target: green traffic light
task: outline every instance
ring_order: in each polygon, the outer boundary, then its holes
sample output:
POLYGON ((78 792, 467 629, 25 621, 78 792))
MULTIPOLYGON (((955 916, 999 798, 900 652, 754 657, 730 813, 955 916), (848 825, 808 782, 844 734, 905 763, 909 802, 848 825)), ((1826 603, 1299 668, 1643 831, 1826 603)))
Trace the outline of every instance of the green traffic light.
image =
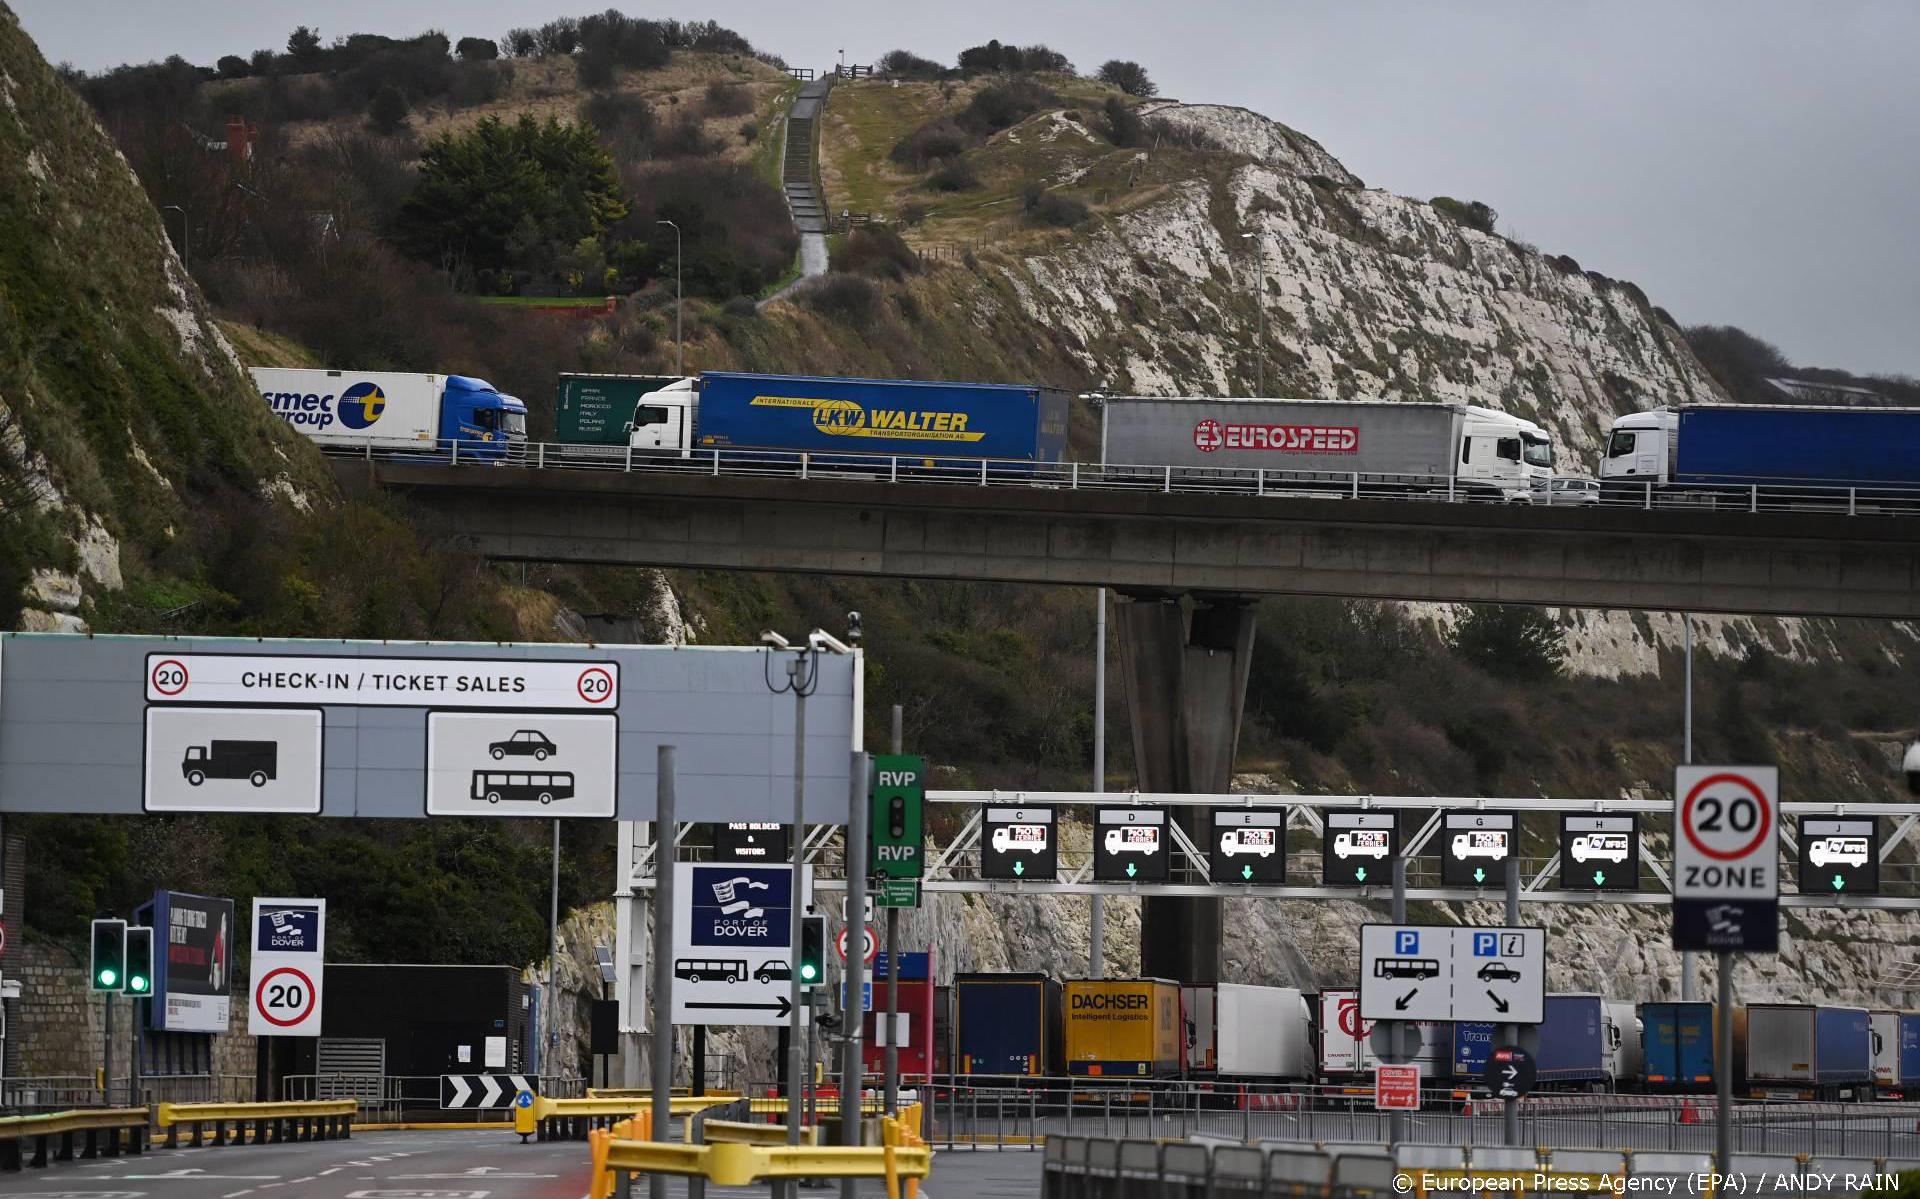
POLYGON ((117 973, 111 969, 102 969, 99 974, 99 978, 100 982, 103 986, 110 987, 114 986, 117 981, 117 973))
POLYGON ((145 993, 148 988, 147 979, 139 975, 133 975, 128 982, 128 991, 134 993, 145 993))
POLYGON ((810 981, 816 976, 816 968, 810 964, 806 964, 802 966, 801 973, 803 980, 810 981))

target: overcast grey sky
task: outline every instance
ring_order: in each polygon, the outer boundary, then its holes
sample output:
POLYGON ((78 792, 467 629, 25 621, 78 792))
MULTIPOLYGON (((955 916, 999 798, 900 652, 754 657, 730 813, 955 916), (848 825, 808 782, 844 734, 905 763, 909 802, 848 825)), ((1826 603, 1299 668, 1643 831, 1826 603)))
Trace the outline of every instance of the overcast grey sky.
MULTIPOLYGON (((1442 194, 1485 200, 1501 212, 1502 231, 1638 284, 1684 323, 1735 323, 1778 344, 1798 364, 1920 375, 1920 4, 1909 0, 1197 0, 1105 0, 1096 4, 990 0, 935 4, 889 0, 677 0, 669 9, 625 3, 630 15, 719 19, 797 66, 869 61, 897 46, 949 62, 960 48, 989 39, 1049 43, 1087 70, 1111 56, 1141 60, 1168 97, 1248 106, 1315 137, 1371 185, 1422 198, 1442 194)), ((248 5, 181 0, 11 0, 48 57, 89 69, 180 54, 197 62, 283 43, 295 23, 317 23, 325 37, 361 31, 405 36, 430 27, 497 38, 506 28, 596 9, 596 0, 264 0, 248 5)))

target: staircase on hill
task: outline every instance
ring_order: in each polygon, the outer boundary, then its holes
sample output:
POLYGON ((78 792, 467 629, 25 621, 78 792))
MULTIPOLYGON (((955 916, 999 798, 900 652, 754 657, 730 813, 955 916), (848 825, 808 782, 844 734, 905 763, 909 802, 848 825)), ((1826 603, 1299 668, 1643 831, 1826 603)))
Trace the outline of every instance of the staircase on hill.
POLYGON ((797 97, 788 116, 782 180, 796 228, 803 234, 825 234, 827 227, 826 214, 818 183, 815 154, 815 125, 831 82, 831 76, 807 82, 797 97))

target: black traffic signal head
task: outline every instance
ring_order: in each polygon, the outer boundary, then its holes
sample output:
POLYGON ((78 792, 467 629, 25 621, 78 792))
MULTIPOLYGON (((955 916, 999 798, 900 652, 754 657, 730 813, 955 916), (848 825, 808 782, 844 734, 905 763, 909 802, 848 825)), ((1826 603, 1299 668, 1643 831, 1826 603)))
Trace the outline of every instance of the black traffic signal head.
POLYGON ((97 992, 118 992, 124 989, 126 974, 126 921, 118 919, 94 919, 91 924, 90 989, 97 992))
POLYGON ((800 947, 796 966, 800 983, 804 987, 818 986, 825 981, 826 922, 824 916, 809 915, 802 918, 800 947))
POLYGON ((153 987, 153 930, 148 927, 131 926, 126 929, 125 950, 125 991, 131 997, 151 996, 153 987))
POLYGON ((895 795, 890 798, 888 805, 889 836, 896 841, 906 837, 906 815, 907 801, 904 795, 895 795))

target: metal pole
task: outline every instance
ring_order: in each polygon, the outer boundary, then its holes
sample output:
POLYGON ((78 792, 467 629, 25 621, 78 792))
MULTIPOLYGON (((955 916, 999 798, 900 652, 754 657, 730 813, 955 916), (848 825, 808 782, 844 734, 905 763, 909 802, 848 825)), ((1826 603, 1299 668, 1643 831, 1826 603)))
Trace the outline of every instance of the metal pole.
MULTIPOLYGON (((1100 587, 1097 592, 1096 646, 1095 663, 1093 792, 1103 794, 1105 777, 1105 707, 1107 620, 1106 588, 1100 587)), ((1096 892, 1091 898, 1088 978, 1099 979, 1104 978, 1104 944, 1105 896, 1096 892)))
POLYGON ((1259 276, 1256 287, 1256 294, 1259 332, 1256 359, 1256 395, 1264 395, 1264 360, 1267 344, 1264 296, 1264 241, 1256 234, 1255 238, 1259 268, 1259 276))
POLYGON ((1715 1032, 1718 1048, 1715 1064, 1717 1102, 1716 1107, 1716 1171, 1723 1177, 1731 1176, 1732 1142, 1732 1101, 1733 1021, 1732 952, 1723 950, 1718 952, 1718 1005, 1715 1015, 1715 1032))
POLYGON ((706 1063, 706 1025, 694 1025, 691 1053, 691 1094, 699 1096, 707 1093, 706 1063))
MULTIPOLYGON (((867 753, 857 750, 851 754, 848 819, 845 856, 849 932, 845 977, 847 1011, 843 1013, 844 1040, 840 1108, 842 1145, 858 1146, 862 1143, 861 1094, 862 1069, 861 1002, 865 962, 865 907, 867 896, 868 779, 869 761, 867 753)), ((856 1199, 856 1179, 848 1178, 842 1181, 842 1199, 856 1199)))
MULTIPOLYGON (((888 962, 885 1008, 884 1069, 884 1110, 889 1117, 898 1113, 899 1065, 897 1038, 898 988, 900 968, 900 949, 898 941, 899 908, 889 906, 886 913, 885 930, 885 945, 888 962)), ((891 752, 896 755, 903 754, 903 706, 895 703, 891 711, 891 752)))
MULTIPOLYGON (((806 687, 807 650, 802 649, 788 665, 789 677, 796 699, 794 731, 792 851, 793 885, 797 891, 804 876, 805 821, 804 814, 805 781, 806 687)), ((801 1138, 802 1107, 797 1098, 803 1083, 801 1056, 806 1046, 802 1026, 803 990, 798 969, 791 972, 788 1048, 787 1145, 799 1145, 801 1138)), ((801 940, 802 908, 797 899, 792 905, 790 943, 797 953, 801 940)), ((798 1194, 796 1189, 786 1193, 798 1194)))
MULTIPOLYGON (((1405 859, 1397 856, 1392 863, 1392 887, 1390 913, 1392 922, 1397 925, 1406 923, 1406 907, 1407 871, 1405 859)), ((1401 1021, 1388 1022, 1388 1061, 1398 1063, 1402 1058, 1401 1049, 1406 1027, 1401 1021)), ((1405 1139, 1405 1116, 1400 1110, 1389 1112, 1388 1141, 1391 1150, 1405 1139)))
MULTIPOLYGON (((560 819, 556 817, 552 823, 552 856, 550 902, 550 951, 546 1001, 546 1039, 541 1063, 545 1073, 552 1077, 559 1067, 555 1061, 558 1032, 558 1001, 557 978, 559 888, 560 870, 560 819)), ((673 843, 673 831, 669 824, 662 851, 670 856, 673 843)))
MULTIPOLYGON (((657 748, 657 825, 668 831, 666 840, 656 850, 655 887, 656 903, 653 938, 651 1082, 652 1088, 652 1139, 665 1140, 668 1136, 671 1118, 672 1059, 674 1036, 672 1021, 672 913, 674 909, 676 873, 672 830, 676 827, 675 748, 669 744, 657 748)), ((649 1189, 652 1199, 667 1199, 668 1178, 656 1173, 650 1177, 649 1189)))
MULTIPOLYGON (((1683 764, 1693 764, 1693 623, 1690 613, 1683 613, 1683 764)), ((1694 950, 1684 950, 1681 956, 1681 999, 1689 1002, 1697 1000, 1697 959, 1694 950)))
POLYGON ((682 236, 680 227, 673 220, 659 219, 656 223, 674 228, 676 239, 676 298, 675 311, 676 375, 684 376, 684 342, 682 334, 683 266, 682 236))
POLYGON ((102 1094, 104 1106, 113 1107, 112 1053, 113 1043, 113 991, 103 992, 104 1012, 103 1056, 102 1073, 102 1094))
MULTIPOLYGON (((1508 926, 1517 926, 1520 919, 1520 878, 1516 844, 1515 855, 1508 858, 1505 884, 1506 896, 1505 919, 1508 926)), ((1520 1142, 1518 1099, 1505 1099, 1503 1105, 1504 1143, 1508 1146, 1518 1146, 1520 1142)), ((1504 1026, 1504 1033, 1508 1044, 1517 1044, 1522 1030, 1517 1023, 1504 1026)))

